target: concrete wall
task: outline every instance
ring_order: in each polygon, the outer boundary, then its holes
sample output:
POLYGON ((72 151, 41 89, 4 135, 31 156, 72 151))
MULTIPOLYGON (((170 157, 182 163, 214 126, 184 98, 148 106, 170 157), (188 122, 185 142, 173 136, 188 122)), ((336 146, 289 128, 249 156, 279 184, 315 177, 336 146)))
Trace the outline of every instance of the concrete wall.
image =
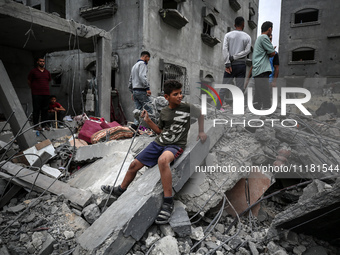
POLYGON ((340 72, 339 74, 340 63, 339 56, 340 52, 339 48, 340 38, 338 27, 340 24, 340 17, 337 12, 340 8, 340 1, 324 0, 325 1, 312 0, 302 0, 298 1, 292 0, 282 0, 280 38, 280 77, 288 78, 287 86, 293 85, 292 81, 302 78, 319 78, 317 79, 307 79, 309 80, 299 79, 304 83, 299 85, 312 89, 312 91, 319 94, 322 93, 322 85, 336 80, 340 80, 340 72), (319 10, 319 14, 318 21, 309 23, 295 24, 294 19, 294 14, 305 8, 313 8, 319 10), (315 61, 310 61, 292 62, 292 51, 301 47, 309 47, 315 49, 315 61))
POLYGON ((50 84, 50 93, 57 96, 57 100, 67 111, 67 115, 76 115, 82 113, 82 103, 81 98, 82 92, 85 88, 87 83, 87 79, 91 79, 93 76, 89 71, 85 69, 91 62, 95 61, 95 53, 85 53, 79 52, 79 59, 77 50, 72 51, 66 51, 50 53, 46 55, 46 67, 51 73, 53 78, 53 73, 59 73, 61 70, 61 81, 60 85, 55 85, 53 81, 50 84))
MULTIPOLYGON (((31 91, 27 83, 27 78, 28 74, 33 67, 34 69, 34 60, 32 52, 24 50, 16 49, 1 45, 0 50, 0 58, 4 65, 9 77, 21 103, 22 103, 24 111, 26 111, 28 114, 32 112, 32 102, 31 91)), ((0 109, 0 113, 4 113, 2 109, 0 109)))

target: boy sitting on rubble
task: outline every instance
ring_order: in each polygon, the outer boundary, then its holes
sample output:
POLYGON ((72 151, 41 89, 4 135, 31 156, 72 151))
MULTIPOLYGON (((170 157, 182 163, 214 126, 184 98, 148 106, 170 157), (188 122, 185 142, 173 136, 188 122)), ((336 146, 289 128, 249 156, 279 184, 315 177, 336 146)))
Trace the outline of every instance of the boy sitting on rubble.
POLYGON ((164 83, 164 96, 170 104, 161 110, 158 126, 151 120, 146 110, 142 112, 141 116, 151 129, 158 135, 155 140, 148 145, 134 160, 130 165, 128 170, 121 185, 114 187, 111 193, 112 186, 104 185, 101 188, 103 192, 113 195, 117 197, 124 193, 129 185, 134 179, 137 173, 143 166, 152 167, 158 163, 164 195, 163 204, 155 222, 157 224, 164 224, 168 223, 172 212, 174 204, 172 194, 172 177, 170 164, 182 154, 187 142, 187 138, 190 127, 190 116, 198 118, 199 131, 198 138, 203 144, 208 137, 204 132, 204 117, 199 109, 190 104, 181 102, 183 98, 182 91, 182 84, 175 80, 170 80, 164 83))

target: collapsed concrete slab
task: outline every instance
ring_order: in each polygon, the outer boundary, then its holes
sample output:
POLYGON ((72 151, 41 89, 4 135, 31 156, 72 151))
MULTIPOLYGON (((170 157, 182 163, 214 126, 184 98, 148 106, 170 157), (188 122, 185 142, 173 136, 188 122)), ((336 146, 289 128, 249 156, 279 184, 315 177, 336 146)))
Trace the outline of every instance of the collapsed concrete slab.
MULTIPOLYGON (((93 161, 97 159, 102 158, 106 156, 111 155, 117 152, 127 151, 131 143, 131 139, 126 139, 122 140, 117 140, 111 141, 104 143, 100 143, 86 146, 78 148, 75 156, 74 161, 78 163, 90 161, 93 161)), ((143 136, 139 136, 141 137, 136 137, 134 143, 132 147, 132 152, 138 152, 152 141, 155 139, 153 137, 143 136)))
POLYGON ((67 184, 44 175, 37 172, 32 171, 28 169, 17 165, 10 162, 3 164, 5 162, 0 162, 1 168, 3 170, 9 174, 16 177, 16 178, 24 181, 34 185, 43 190, 48 188, 48 191, 52 193, 57 195, 64 194, 65 197, 73 203, 83 208, 91 202, 92 196, 91 192, 71 187, 67 184))
POLYGON ((212 151, 206 158, 205 162, 202 166, 198 167, 197 171, 193 174, 183 188, 176 196, 184 203, 188 212, 196 212, 200 211, 204 213, 219 204, 225 192, 233 188, 239 180, 248 176, 249 172, 244 171, 240 172, 240 167, 243 166, 251 165, 249 155, 255 151, 259 153, 262 152, 260 143, 256 141, 252 134, 245 132, 240 134, 235 132, 235 135, 227 134, 218 142, 212 151), (249 160, 245 161, 248 157, 249 160))
MULTIPOLYGON (((75 173, 73 178, 68 181, 68 183, 70 186, 91 191, 94 194, 103 194, 101 190, 101 185, 113 185, 116 178, 120 169, 126 154, 122 152, 116 152, 115 154, 103 157, 104 158, 100 159, 88 166, 75 173)), ((130 164, 133 159, 132 155, 129 154, 124 164, 121 172, 117 181, 118 184, 121 183, 130 164)))
MULTIPOLYGON (((25 129, 30 127, 30 124, 24 122, 27 118, 18 97, 15 92, 14 88, 11 82, 4 66, 1 60, 0 61, 0 106, 4 111, 7 118, 11 117, 9 121, 11 128, 14 134, 17 134, 25 129), (13 116, 10 115, 14 112, 13 116), (24 128, 25 123, 26 125, 24 128)), ((19 136, 16 139, 21 149, 22 150, 26 149, 34 145, 35 143, 34 135, 30 132, 26 132, 19 136)))
POLYGON ((282 212, 276 215, 276 216, 272 223, 272 228, 281 229, 291 229, 295 232, 301 232, 305 234, 314 236, 327 241, 331 244, 338 245, 340 236, 340 221, 339 217, 340 211, 340 181, 333 186, 333 189, 324 191, 320 193, 318 193, 306 200, 300 201, 296 204, 282 212))
MULTIPOLYGON (((129 187, 125 193, 104 212, 98 220, 79 237, 78 241, 81 248, 88 254, 126 254, 131 248, 136 241, 140 239, 148 228, 154 221, 157 215, 162 202, 162 187, 160 181, 160 177, 158 165, 146 171, 135 183, 129 187)), ((211 148, 222 135, 224 127, 213 127, 212 122, 205 122, 205 130, 208 136, 207 140, 203 145, 200 141, 196 142, 197 132, 197 124, 193 125, 189 136, 187 148, 172 168, 173 174, 173 187, 180 187, 190 176, 190 172, 194 171, 196 165, 200 165, 211 148), (198 156, 191 158, 192 153, 198 156), (183 173, 178 173, 178 171, 183 171, 183 173)))

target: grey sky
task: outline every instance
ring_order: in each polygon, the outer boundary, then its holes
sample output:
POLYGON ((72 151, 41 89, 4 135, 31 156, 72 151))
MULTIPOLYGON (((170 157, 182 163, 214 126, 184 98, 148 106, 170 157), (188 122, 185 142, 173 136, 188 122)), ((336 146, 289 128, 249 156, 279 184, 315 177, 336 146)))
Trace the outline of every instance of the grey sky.
POLYGON ((280 22, 281 4, 281 0, 260 0, 259 3, 259 10, 258 31, 258 35, 262 34, 261 33, 261 26, 263 22, 267 21, 271 21, 273 24, 273 45, 278 47, 276 49, 278 52, 279 44, 279 40, 280 22))

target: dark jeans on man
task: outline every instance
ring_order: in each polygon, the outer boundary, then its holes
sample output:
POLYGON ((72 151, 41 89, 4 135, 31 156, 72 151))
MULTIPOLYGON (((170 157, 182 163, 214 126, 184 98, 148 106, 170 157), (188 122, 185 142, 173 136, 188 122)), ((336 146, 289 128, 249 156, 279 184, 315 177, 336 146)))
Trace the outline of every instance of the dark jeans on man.
MULTIPOLYGON (((150 100, 149 96, 147 96, 146 90, 133 90, 133 97, 136 109, 137 109, 142 111, 143 109, 147 110, 148 113, 151 114, 153 113, 152 109, 150 106, 150 100)), ((136 119, 134 119, 134 123, 137 127, 139 123, 140 122, 136 119)))
POLYGON ((271 107, 271 95, 269 83, 269 78, 270 72, 266 72, 254 77, 255 85, 255 93, 253 101, 253 105, 255 109, 259 110, 264 109, 270 109, 271 107))
MULTIPOLYGON (((232 65, 232 70, 231 74, 230 74, 225 71, 224 73, 223 82, 221 83, 226 84, 232 84, 233 82, 234 77, 236 81, 236 86, 242 90, 243 92, 244 90, 244 83, 246 72, 246 65, 244 64, 235 64, 237 65, 232 65)), ((228 90, 229 89, 223 88, 221 88, 219 92, 219 95, 222 101, 222 105, 223 104, 224 98, 228 90)), ((216 108, 219 109, 221 108, 221 105, 218 99, 216 108)))
MULTIPOLYGON (((48 95, 32 95, 33 109, 33 124, 35 125, 39 123, 39 118, 41 114, 41 122, 48 120, 48 109, 50 100, 50 96, 48 95)), ((43 123, 42 126, 44 126, 48 125, 48 123, 43 123)))

